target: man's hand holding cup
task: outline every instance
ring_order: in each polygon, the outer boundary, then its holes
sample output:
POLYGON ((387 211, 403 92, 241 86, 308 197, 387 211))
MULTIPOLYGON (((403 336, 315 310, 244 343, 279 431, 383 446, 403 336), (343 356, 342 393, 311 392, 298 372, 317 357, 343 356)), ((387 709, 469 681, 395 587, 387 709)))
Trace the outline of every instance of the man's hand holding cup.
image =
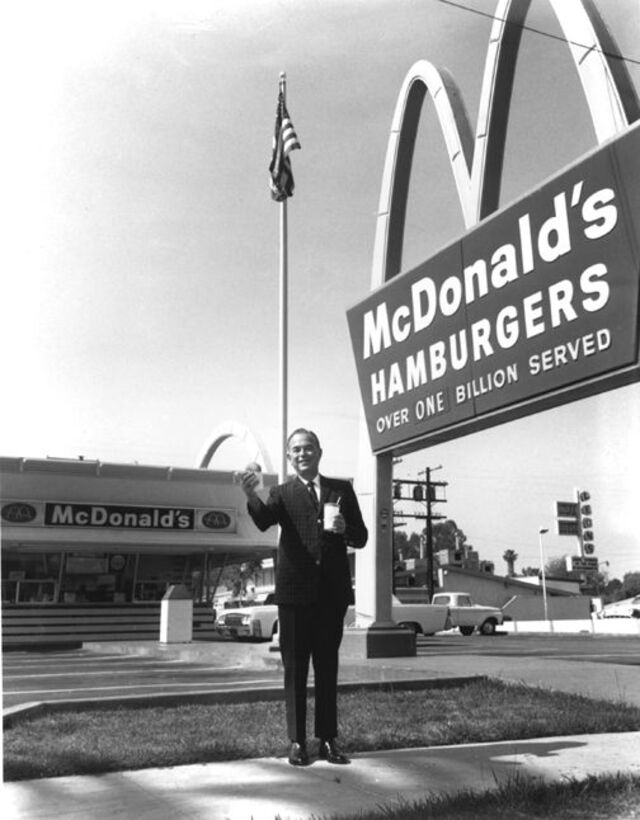
POLYGON ((337 503, 326 502, 324 505, 323 516, 323 526, 324 530, 338 534, 344 534, 346 527, 346 522, 340 510, 339 502, 337 503))

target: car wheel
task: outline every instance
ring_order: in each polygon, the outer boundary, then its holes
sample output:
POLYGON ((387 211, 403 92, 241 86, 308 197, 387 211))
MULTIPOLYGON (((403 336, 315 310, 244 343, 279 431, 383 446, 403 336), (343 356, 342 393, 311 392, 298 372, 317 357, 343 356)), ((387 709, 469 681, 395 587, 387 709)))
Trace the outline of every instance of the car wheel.
POLYGON ((417 624, 408 622, 399 623, 399 627, 404 629, 408 629, 412 631, 416 636, 419 634, 420 630, 417 624))
POLYGON ((465 636, 469 636, 473 634, 474 630, 474 626, 463 626, 459 627, 461 634, 465 636))
POLYGON ((480 630, 481 634, 486 635, 491 635, 495 634, 496 628, 496 622, 493 620, 487 620, 481 625, 480 630))

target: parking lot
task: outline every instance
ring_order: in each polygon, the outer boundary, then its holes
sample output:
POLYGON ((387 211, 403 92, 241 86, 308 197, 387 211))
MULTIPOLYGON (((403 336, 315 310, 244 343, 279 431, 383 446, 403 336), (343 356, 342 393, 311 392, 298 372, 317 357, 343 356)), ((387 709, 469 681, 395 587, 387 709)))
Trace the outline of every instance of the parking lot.
POLYGON ((489 637, 475 635, 470 637, 464 637, 455 632, 426 638, 418 638, 418 654, 453 655, 463 654, 502 657, 534 657, 581 662, 591 662, 630 665, 640 665, 640 640, 636 637, 623 637, 580 635, 516 635, 499 634, 489 637))
MULTIPOLYGON (((176 657, 159 658, 140 655, 105 654, 86 649, 59 651, 27 651, 5 652, 3 656, 3 699, 5 708, 25 703, 59 700, 87 701, 127 697, 147 697, 236 691, 245 688, 268 690, 281 687, 282 675, 277 663, 277 653, 269 653, 267 644, 262 655, 270 661, 248 666, 238 663, 238 644, 229 647, 229 656, 233 661, 225 665, 225 643, 211 644, 211 662, 207 662, 205 651, 196 661, 176 657)), ((522 658, 539 659, 542 671, 546 660, 564 661, 576 665, 576 675, 580 674, 580 665, 587 663, 605 664, 609 666, 640 666, 640 641, 636 638, 623 638, 580 636, 523 636, 505 635, 464 637, 455 633, 418 639, 417 654, 428 669, 440 669, 448 659, 471 657, 490 659, 522 658)))
POLYGON ((5 653, 3 657, 3 708, 25 703, 58 700, 88 700, 166 695, 179 695, 236 689, 250 684, 251 688, 268 688, 280 684, 281 675, 276 666, 262 670, 241 668, 236 665, 223 666, 177 659, 115 654, 103 654, 84 649, 63 651, 21 652, 5 653))

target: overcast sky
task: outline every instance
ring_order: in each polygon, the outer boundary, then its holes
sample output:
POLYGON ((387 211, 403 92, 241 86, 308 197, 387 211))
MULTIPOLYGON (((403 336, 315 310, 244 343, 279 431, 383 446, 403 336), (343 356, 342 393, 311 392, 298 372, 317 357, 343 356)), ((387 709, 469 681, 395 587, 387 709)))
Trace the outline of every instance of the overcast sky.
MULTIPOLYGON (((276 469, 279 463, 278 372, 278 208, 269 195, 267 175, 280 70, 287 71, 289 110, 303 148, 292 156, 297 191, 289 203, 290 334, 289 426, 310 425, 324 440, 324 472, 355 476, 361 407, 345 313, 369 291, 375 220, 388 131, 401 82, 414 61, 425 58, 452 71, 475 124, 493 0, 465 0, 458 5, 432 0, 187 0, 98 4, 84 1, 12 5, 6 19, 12 86, 6 138, 11 205, 5 224, 2 336, 3 407, 0 454, 36 457, 57 456, 194 467, 216 427, 227 420, 245 424, 264 440, 276 469)), ((405 457, 397 475, 414 479, 418 470, 443 465, 437 476, 449 482, 444 513, 455 519, 482 555, 504 572, 503 551, 512 547, 520 557, 515 569, 538 564, 538 526, 550 527, 545 543, 548 558, 574 551, 573 539, 553 535, 555 500, 571 500, 576 486, 592 491, 598 559, 610 561, 613 576, 640 569, 636 498, 640 482, 639 387, 631 386, 405 457)), ((596 140, 573 65, 548 1, 533 0, 516 76, 502 204, 506 205, 596 146, 596 140)), ((461 235, 464 227, 436 119, 428 104, 423 112, 412 181, 403 264, 407 270, 461 235)), ((640 8, 636 0, 596 0, 619 45, 636 87, 640 89, 640 8)), ((241 467, 246 454, 228 444, 211 466, 241 467)))

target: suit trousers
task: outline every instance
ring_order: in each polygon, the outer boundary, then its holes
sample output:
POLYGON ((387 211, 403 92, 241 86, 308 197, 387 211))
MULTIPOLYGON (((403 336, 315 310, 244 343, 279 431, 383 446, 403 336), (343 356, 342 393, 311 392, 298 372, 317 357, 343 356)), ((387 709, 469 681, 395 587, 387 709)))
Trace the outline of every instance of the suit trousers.
POLYGON ((306 741, 307 684, 310 658, 313 663, 315 687, 315 736, 322 739, 334 739, 337 735, 337 686, 339 649, 342 638, 347 605, 323 602, 309 605, 279 605, 279 626, 280 648, 284 669, 284 680, 287 726, 290 741, 301 742, 306 741))

